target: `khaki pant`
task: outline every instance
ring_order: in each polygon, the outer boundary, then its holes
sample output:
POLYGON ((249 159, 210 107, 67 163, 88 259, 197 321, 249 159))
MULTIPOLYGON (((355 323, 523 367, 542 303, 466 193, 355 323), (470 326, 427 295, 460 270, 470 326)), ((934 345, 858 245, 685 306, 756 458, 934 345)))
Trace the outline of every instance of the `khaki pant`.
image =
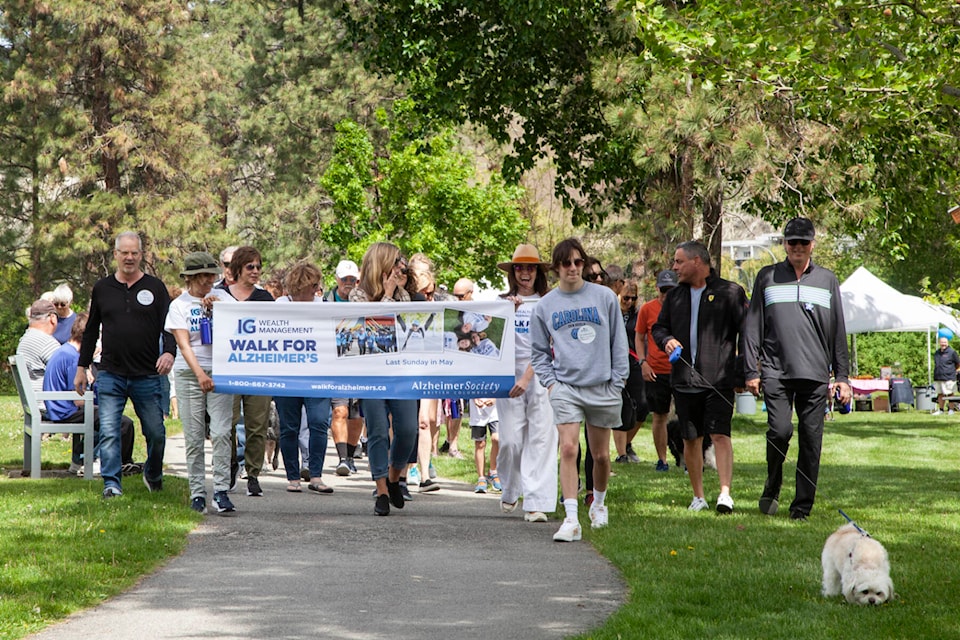
POLYGON ((236 451, 236 426, 240 419, 242 407, 245 431, 245 442, 244 463, 248 477, 258 478, 264 461, 265 453, 265 444, 270 412, 270 404, 272 400, 270 396, 236 395, 233 402, 233 429, 234 451, 236 451))

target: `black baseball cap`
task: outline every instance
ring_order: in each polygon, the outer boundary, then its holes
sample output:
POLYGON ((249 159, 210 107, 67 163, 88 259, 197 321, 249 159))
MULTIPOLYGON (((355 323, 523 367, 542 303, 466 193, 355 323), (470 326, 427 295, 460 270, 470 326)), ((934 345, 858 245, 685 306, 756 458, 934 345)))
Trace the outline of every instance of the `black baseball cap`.
POLYGON ((808 218, 798 217, 787 222, 784 231, 784 240, 805 240, 812 241, 815 237, 815 229, 813 224, 808 218))

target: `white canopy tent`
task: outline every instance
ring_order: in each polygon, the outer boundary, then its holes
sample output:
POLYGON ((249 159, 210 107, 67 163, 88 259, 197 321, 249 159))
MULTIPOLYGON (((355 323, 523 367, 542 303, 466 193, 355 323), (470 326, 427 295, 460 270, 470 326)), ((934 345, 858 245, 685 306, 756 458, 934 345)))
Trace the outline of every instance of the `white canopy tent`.
POLYGON ((932 335, 938 332, 940 326, 945 326, 955 333, 960 334, 960 320, 944 307, 931 304, 918 297, 901 293, 878 278, 862 266, 840 285, 846 330, 850 336, 858 333, 887 331, 908 332, 924 331, 927 335, 928 349, 928 385, 932 383, 932 365, 930 355, 932 351, 932 335))

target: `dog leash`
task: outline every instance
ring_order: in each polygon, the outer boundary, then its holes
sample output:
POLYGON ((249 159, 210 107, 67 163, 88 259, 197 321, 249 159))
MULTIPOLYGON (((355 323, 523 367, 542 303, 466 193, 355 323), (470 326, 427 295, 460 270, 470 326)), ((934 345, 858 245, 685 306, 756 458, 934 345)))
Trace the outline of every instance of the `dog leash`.
POLYGON ((869 533, 863 529, 845 513, 842 509, 838 509, 838 511, 842 517, 846 519, 849 524, 853 525, 853 527, 865 537, 871 537, 869 533))
MULTIPOLYGON (((729 400, 698 371, 695 368, 689 361, 682 357, 682 347, 678 346, 671 353, 667 358, 672 362, 679 361, 689 367, 691 371, 699 377, 701 381, 716 393, 718 397, 722 398, 732 409, 736 409, 735 405, 729 400)), ((870 537, 868 533, 860 527, 840 509, 838 509, 841 515, 859 531, 863 536, 870 537)), ((820 492, 818 485, 797 466, 796 471, 813 486, 817 492, 820 492)), ((786 463, 787 456, 785 451, 780 450, 778 446, 767 437, 766 442, 779 453, 786 463)), ((828 496, 822 496, 829 501, 828 496)))

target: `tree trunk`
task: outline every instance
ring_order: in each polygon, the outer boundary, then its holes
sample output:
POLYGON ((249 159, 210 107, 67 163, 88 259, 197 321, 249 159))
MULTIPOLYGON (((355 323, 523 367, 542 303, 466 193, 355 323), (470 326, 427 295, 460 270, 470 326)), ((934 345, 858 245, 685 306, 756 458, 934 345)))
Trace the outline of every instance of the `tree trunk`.
POLYGON ((703 205, 702 231, 704 243, 707 247, 711 258, 711 262, 719 274, 721 261, 722 243, 722 192, 718 189, 706 198, 703 205))
POLYGON ((112 127, 110 98, 107 88, 103 58, 103 53, 99 47, 93 47, 91 55, 91 72, 94 76, 92 84, 93 89, 91 99, 92 125, 100 146, 100 159, 106 191, 120 194, 120 175, 119 162, 114 151, 112 142, 106 137, 112 127))

